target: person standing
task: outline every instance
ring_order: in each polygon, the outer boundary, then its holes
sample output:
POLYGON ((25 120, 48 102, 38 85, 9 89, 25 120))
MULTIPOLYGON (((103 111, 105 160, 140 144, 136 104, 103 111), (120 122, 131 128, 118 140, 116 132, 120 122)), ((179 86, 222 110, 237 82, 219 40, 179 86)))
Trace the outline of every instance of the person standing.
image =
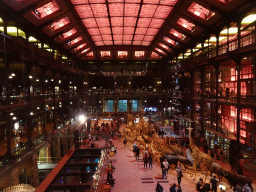
POLYGON ((124 150, 125 148, 127 143, 127 139, 125 138, 123 142, 124 146, 124 150))
POLYGON ((148 160, 148 156, 146 152, 143 157, 144 165, 144 169, 146 167, 147 169, 148 160))
POLYGON ((152 156, 150 152, 148 159, 149 167, 150 168, 152 169, 152 156))
POLYGON ((182 192, 182 190, 180 186, 178 184, 177 188, 177 192, 182 192))
POLYGON ((108 171, 107 177, 107 181, 112 187, 114 184, 114 180, 112 174, 109 172, 108 171))
POLYGON ((133 147, 134 156, 135 158, 136 154, 137 145, 135 141, 133 147))
POLYGON ((214 174, 213 178, 210 179, 211 184, 212 188, 211 191, 217 192, 217 186, 218 180, 217 182, 216 177, 214 174))
POLYGON ((167 159, 164 159, 163 163, 161 164, 163 164, 162 175, 162 179, 167 179, 166 176, 166 172, 169 166, 169 163, 168 165, 167 159))
POLYGON ((181 178, 183 177, 183 173, 182 170, 179 165, 178 165, 176 170, 177 174, 178 185, 180 186, 181 182, 181 178))
POLYGON ((139 160, 140 150, 140 149, 137 145, 136 150, 136 160, 139 160))

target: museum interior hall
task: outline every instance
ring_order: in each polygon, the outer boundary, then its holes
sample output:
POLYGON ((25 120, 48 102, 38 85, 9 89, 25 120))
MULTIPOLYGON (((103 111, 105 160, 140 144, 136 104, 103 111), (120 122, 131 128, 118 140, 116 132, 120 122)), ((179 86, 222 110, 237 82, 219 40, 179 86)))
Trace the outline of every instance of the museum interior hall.
POLYGON ((0 0, 0 191, 7 192, 27 191, 32 192, 109 192, 156 191, 158 186, 162 186, 165 191, 169 191, 176 183, 178 192, 181 186, 182 192, 207 191, 214 187, 214 176, 217 180, 217 191, 256 191, 256 13, 256 0, 0 0), (153 169, 146 167, 149 154, 152 159, 153 169), (179 166, 183 172, 182 182, 180 183, 178 170, 179 166), (166 158, 169 165, 164 169, 166 158))

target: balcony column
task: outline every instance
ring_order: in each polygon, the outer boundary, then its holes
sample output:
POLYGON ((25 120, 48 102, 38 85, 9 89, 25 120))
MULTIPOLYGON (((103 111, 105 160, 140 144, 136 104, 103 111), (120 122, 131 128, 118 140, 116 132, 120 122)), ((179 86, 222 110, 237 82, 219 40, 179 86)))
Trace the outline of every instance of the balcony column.
MULTIPOLYGON (((215 96, 216 100, 215 105, 215 122, 216 126, 215 128, 218 133, 219 130, 219 123, 218 110, 220 105, 219 104, 219 95, 218 97, 219 89, 219 83, 218 81, 220 73, 219 68, 219 64, 217 65, 215 65, 215 73, 216 83, 215 81, 216 85, 216 92, 215 96)), ((213 118, 212 121, 213 123, 213 118)))
POLYGON ((239 21, 240 22, 237 22, 238 32, 237 36, 238 34, 238 50, 241 46, 241 21, 239 21))
MULTIPOLYGON (((11 144, 12 130, 11 123, 12 119, 10 117, 10 97, 10 93, 9 78, 9 66, 11 62, 11 58, 10 57, 6 57, 6 55, 3 55, 2 58, 6 58, 2 60, 4 60, 5 79, 5 86, 6 90, 5 93, 6 99, 6 103, 5 105, 7 106, 6 111, 6 122, 7 120, 6 129, 7 147, 7 151, 6 156, 9 157, 11 156, 11 144)), ((4 24, 6 23, 5 21, 4 24)))
POLYGON ((230 25, 227 25, 226 29, 227 27, 227 52, 229 52, 229 31, 230 25))
POLYGON ((240 153, 240 118, 241 104, 240 106, 241 100, 241 83, 240 74, 242 69, 241 65, 241 61, 240 59, 240 64, 238 64, 236 68, 237 74, 237 139, 238 153, 240 153))
POLYGON ((201 86, 202 94, 201 103, 200 118, 201 133, 200 134, 202 138, 205 134, 205 128, 204 124, 205 120, 205 100, 204 95, 205 97, 204 93, 205 95, 205 67, 203 66, 200 70, 201 82, 201 86))
MULTIPOLYGON (((195 119, 194 117, 195 111, 195 97, 194 99, 195 95, 195 89, 194 91, 195 85, 195 69, 193 68, 191 72, 191 102, 192 100, 191 105, 191 119, 194 123, 195 119)), ((194 128, 193 126, 192 128, 194 128)))

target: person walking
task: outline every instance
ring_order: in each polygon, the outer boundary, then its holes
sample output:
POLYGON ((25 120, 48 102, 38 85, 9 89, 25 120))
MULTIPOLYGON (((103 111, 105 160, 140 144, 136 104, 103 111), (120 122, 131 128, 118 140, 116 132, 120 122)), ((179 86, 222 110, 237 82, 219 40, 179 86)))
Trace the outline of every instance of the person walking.
POLYGON ((178 165, 176 170, 177 174, 178 185, 180 186, 181 182, 181 178, 183 177, 183 173, 182 170, 179 165, 178 165))
POLYGON ((150 152, 148 159, 149 167, 150 168, 152 169, 152 159, 153 161, 152 156, 150 152))
POLYGON ((124 148, 125 149, 127 143, 127 139, 126 138, 123 140, 124 148))
POLYGON ((137 145, 136 150, 136 160, 139 160, 140 150, 140 149, 137 145))
POLYGON ((146 152, 143 157, 144 165, 144 169, 146 167, 147 169, 148 160, 148 156, 146 152))
POLYGON ((217 182, 216 177, 214 174, 213 178, 210 179, 211 187, 212 185, 211 191, 213 192, 217 192, 217 186, 218 180, 217 182))

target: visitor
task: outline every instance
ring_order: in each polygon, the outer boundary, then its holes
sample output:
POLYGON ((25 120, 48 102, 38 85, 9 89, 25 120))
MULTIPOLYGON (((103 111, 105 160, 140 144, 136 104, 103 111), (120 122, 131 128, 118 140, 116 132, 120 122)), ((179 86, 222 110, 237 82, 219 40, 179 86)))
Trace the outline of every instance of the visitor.
POLYGON ((168 161, 167 163, 167 159, 164 159, 163 163, 161 164, 163 164, 162 173, 162 179, 167 179, 166 176, 166 172, 169 166, 168 161))
POLYGON ((210 179, 211 187, 212 185, 211 190, 212 192, 215 191, 213 192, 217 192, 217 186, 218 180, 217 182, 216 177, 214 174, 213 178, 210 179))
POLYGON ((144 169, 146 167, 147 169, 148 160, 148 156, 146 152, 143 157, 144 165, 144 169))
POLYGON ((108 172, 107 177, 107 181, 112 187, 114 184, 114 180, 112 175, 111 172, 108 172))
POLYGON ((178 165, 176 170, 177 174, 178 185, 180 186, 181 182, 181 178, 183 177, 183 173, 182 170, 179 165, 178 165))
POLYGON ((113 164, 111 160, 108 165, 108 169, 112 174, 115 169, 114 165, 113 164))
POLYGON ((136 160, 139 160, 140 150, 140 149, 137 145, 136 150, 136 160))
POLYGON ((178 184, 177 188, 177 192, 182 192, 182 190, 180 186, 178 184))
POLYGON ((155 191, 158 192, 163 192, 163 187, 159 184, 161 183, 157 183, 157 185, 155 191))
POLYGON ((135 141, 133 147, 134 156, 135 158, 136 154, 137 145, 135 141))
POLYGON ((127 139, 126 138, 123 140, 124 148, 125 149, 127 143, 127 139))
POLYGON ((149 168, 153 169, 152 168, 152 155, 150 153, 148 158, 149 168))
POLYGON ((197 191, 202 192, 203 190, 203 180, 201 177, 197 183, 196 182, 196 187, 197 191))
POLYGON ((176 184, 174 183, 170 188, 170 192, 176 192, 176 184))
POLYGON ((244 186, 244 192, 252 192, 252 190, 250 186, 246 183, 244 186))

